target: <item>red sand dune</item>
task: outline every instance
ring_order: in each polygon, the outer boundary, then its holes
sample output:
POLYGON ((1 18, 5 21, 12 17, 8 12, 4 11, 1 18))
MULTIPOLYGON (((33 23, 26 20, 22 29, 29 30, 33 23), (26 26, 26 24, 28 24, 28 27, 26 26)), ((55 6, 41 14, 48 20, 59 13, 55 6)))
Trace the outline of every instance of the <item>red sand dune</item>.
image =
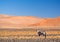
POLYGON ((29 16, 12 16, 4 15, 0 15, 0 28, 15 28, 19 27, 17 28, 24 27, 32 27, 36 26, 34 27, 38 26, 40 27, 43 26, 41 27, 48 26, 60 26, 60 17, 52 18, 40 18, 29 16))

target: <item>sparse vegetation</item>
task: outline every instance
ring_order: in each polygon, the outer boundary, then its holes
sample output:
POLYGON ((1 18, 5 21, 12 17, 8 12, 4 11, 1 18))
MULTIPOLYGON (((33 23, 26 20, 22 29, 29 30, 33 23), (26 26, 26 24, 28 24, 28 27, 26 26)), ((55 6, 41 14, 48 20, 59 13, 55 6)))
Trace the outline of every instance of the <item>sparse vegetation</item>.
MULTIPOLYGON (((50 42, 50 39, 52 42, 55 41, 55 39, 58 39, 59 40, 60 39, 60 31, 45 31, 46 32, 46 38, 44 36, 39 36, 37 35, 37 31, 34 30, 29 30, 28 31, 27 30, 25 31, 25 30, 0 30, 0 42, 2 38, 3 40, 6 39, 6 40, 9 40, 9 39, 12 40, 11 42, 13 41, 13 39, 18 42, 17 40, 21 41, 21 38, 23 41, 26 40, 26 42, 28 42, 29 41, 30 42, 31 39, 31 42, 33 42, 33 39, 34 41, 37 42, 37 41, 39 42, 40 41, 42 42, 43 41, 44 42, 45 41, 45 42, 48 42, 49 41, 50 42), (38 40, 40 40, 38 41, 38 40), (20 39, 20 40, 19 39, 20 39)), ((58 42, 57 40, 56 42, 58 42)))

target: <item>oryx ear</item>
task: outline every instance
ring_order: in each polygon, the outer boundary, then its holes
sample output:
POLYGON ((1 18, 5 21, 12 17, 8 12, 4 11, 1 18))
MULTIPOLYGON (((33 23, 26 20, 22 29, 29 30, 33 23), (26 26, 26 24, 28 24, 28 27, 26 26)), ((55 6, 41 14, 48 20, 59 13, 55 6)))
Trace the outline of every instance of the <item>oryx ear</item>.
POLYGON ((45 32, 42 33, 45 34, 45 32))

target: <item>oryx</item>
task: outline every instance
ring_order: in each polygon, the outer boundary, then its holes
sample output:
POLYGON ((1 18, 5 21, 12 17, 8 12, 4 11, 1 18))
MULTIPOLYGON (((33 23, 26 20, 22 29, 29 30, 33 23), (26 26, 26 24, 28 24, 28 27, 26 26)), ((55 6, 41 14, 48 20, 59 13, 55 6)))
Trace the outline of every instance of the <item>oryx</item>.
POLYGON ((46 32, 45 32, 38 30, 37 31, 38 36, 42 36, 40 35, 45 36, 46 39, 46 32))

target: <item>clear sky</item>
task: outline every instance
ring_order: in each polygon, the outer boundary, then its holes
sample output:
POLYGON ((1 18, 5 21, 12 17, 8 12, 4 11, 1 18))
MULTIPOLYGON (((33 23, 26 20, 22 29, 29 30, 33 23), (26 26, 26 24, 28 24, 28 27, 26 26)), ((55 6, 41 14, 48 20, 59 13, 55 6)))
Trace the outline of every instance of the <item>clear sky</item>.
POLYGON ((19 16, 31 16, 44 17, 55 17, 60 16, 60 0, 0 0, 0 14, 5 14, 19 16))

